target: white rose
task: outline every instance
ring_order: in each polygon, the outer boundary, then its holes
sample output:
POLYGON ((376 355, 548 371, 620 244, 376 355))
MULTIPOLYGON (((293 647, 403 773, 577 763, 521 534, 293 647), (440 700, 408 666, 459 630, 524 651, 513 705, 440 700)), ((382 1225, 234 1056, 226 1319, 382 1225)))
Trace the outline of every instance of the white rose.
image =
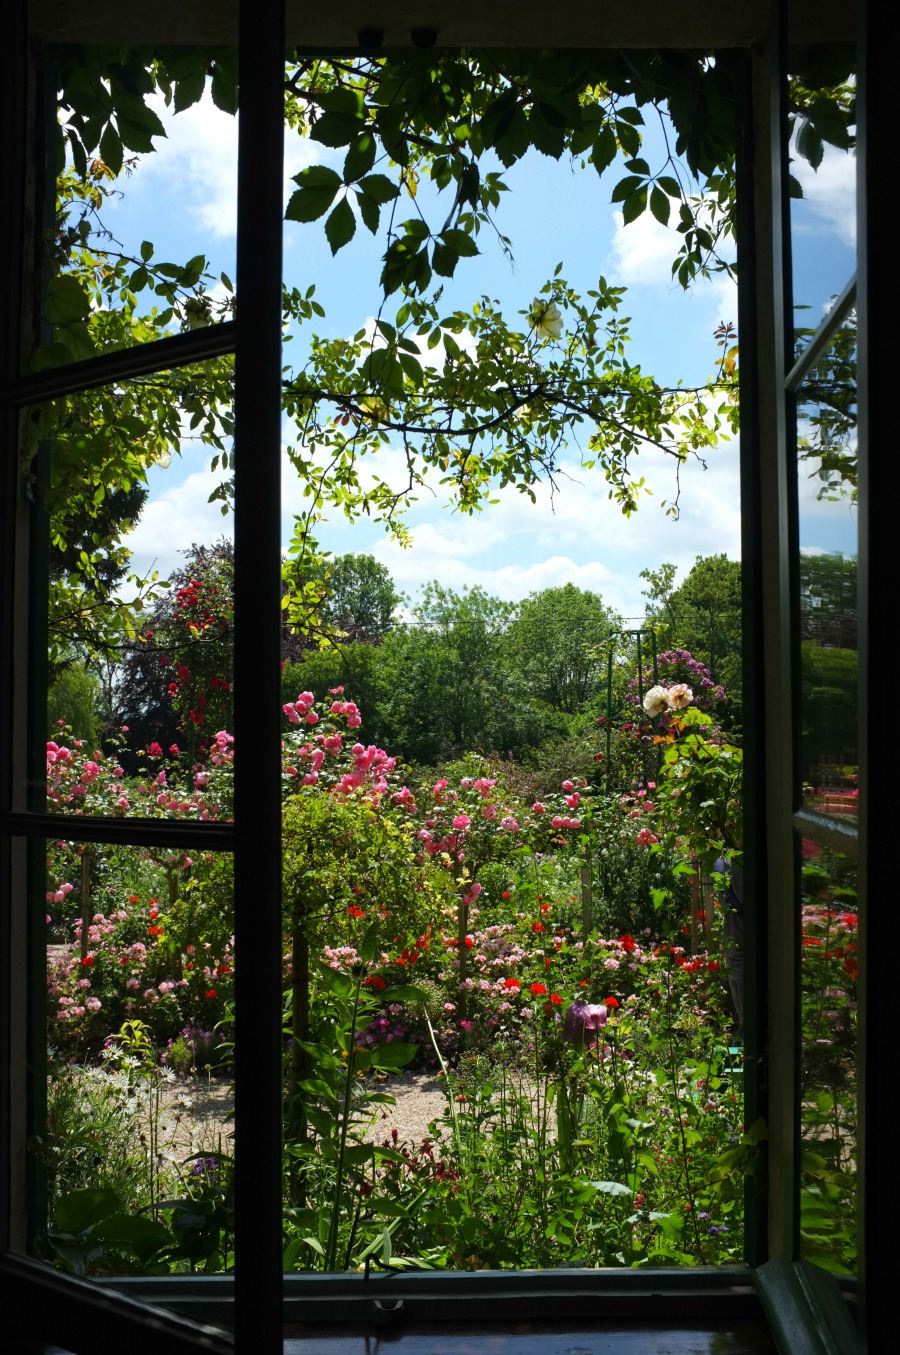
POLYGON ((659 715, 670 707, 669 694, 666 688, 661 686, 653 686, 646 694, 643 700, 643 707, 647 714, 654 716, 659 715))
POLYGON ((563 327, 563 318, 556 303, 552 301, 548 303, 536 298, 529 316, 529 322, 537 337, 558 340, 561 335, 563 327))

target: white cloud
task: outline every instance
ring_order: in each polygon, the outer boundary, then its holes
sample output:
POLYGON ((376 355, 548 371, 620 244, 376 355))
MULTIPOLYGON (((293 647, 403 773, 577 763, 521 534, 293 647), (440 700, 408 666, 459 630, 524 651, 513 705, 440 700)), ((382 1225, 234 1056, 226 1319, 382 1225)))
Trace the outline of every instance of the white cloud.
POLYGON ((804 201, 809 205, 806 212, 798 202, 794 204, 794 218, 798 233, 809 235, 821 231, 822 227, 835 235, 845 244, 855 247, 856 233, 856 160, 853 154, 826 146, 823 159, 817 171, 804 159, 797 157, 792 162, 792 172, 803 187, 804 201))
POLYGON ((224 536, 232 535, 232 516, 222 516, 220 503, 208 503, 209 496, 213 489, 224 477, 205 470, 190 473, 180 484, 164 487, 168 472, 151 471, 151 495, 134 530, 125 537, 125 544, 132 553, 131 569, 141 574, 155 568, 163 578, 184 563, 183 551, 188 550, 192 544, 210 544, 224 536), (156 493, 157 486, 163 487, 156 493))
POLYGON ((610 256, 611 268, 616 282, 631 286, 661 287, 673 287, 671 267, 682 238, 671 228, 663 225, 648 211, 626 226, 620 210, 613 213, 614 231, 610 256))
MULTIPOLYGON (((218 239, 232 239, 236 234, 238 117, 223 112, 214 105, 208 87, 201 100, 177 115, 157 95, 149 101, 165 126, 168 139, 156 142, 157 152, 142 158, 137 172, 142 182, 157 186, 165 201, 186 210, 208 235, 218 239)), ((285 139, 284 201, 295 186, 289 181, 299 170, 313 163, 328 163, 334 159, 334 153, 304 137, 288 132, 285 139)))
POLYGON ((498 492, 498 502, 470 518, 450 513, 442 500, 421 504, 408 515, 415 542, 408 550, 366 524, 360 529, 344 523, 323 527, 319 538, 333 552, 363 551, 372 554, 389 569, 399 590, 414 595, 424 583, 436 578, 453 589, 476 585, 512 601, 536 590, 569 582, 602 594, 607 602, 629 617, 643 615, 640 570, 671 560, 684 578, 699 554, 725 553, 734 558, 740 549, 740 513, 738 499, 738 447, 733 442, 711 452, 707 471, 692 463, 683 470, 682 512, 678 522, 664 516, 659 500, 673 497, 673 467, 649 456, 643 471, 655 494, 644 499, 637 513, 628 520, 608 497, 608 487, 601 474, 572 465, 562 466, 561 489, 554 497, 546 485, 537 486, 535 504, 512 488, 498 492))

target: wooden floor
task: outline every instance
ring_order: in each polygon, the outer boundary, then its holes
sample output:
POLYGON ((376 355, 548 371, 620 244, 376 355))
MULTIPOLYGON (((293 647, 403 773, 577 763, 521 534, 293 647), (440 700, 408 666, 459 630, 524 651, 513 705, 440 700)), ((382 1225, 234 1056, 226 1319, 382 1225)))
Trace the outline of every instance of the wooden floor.
POLYGON ((408 1355, 776 1355, 776 1348, 762 1322, 674 1324, 662 1323, 609 1323, 600 1331, 596 1324, 586 1325, 552 1323, 490 1326, 457 1324, 452 1328, 422 1324, 387 1330, 382 1335, 358 1330, 336 1331, 333 1325, 307 1329, 285 1340, 285 1355, 408 1355))

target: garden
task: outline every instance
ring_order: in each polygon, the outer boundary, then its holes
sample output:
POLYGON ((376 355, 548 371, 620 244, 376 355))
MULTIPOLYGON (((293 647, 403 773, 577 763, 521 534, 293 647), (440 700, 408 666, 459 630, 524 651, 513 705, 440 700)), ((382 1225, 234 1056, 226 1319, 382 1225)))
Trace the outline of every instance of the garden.
MULTIPOLYGON (((686 649, 672 649, 618 681, 622 700, 580 734, 595 771, 552 784, 512 761, 470 753, 438 769, 407 766, 364 738, 365 714, 341 686, 285 701, 283 746, 284 1012, 284 1269, 707 1265, 742 1261, 744 1182, 765 1166, 765 1123, 744 1123, 741 958, 727 924, 732 873, 741 866, 741 751, 719 724, 726 694, 686 649), (401 1069, 427 1073, 443 1089, 443 1111, 416 1142, 377 1128, 401 1069)), ((215 1272, 233 1265, 231 1182, 240 1151, 226 1113, 206 1136, 172 1133, 202 1085, 233 1091, 229 1055, 237 1002, 252 1002, 252 982, 242 987, 233 930, 229 856, 53 841, 47 851, 49 1102, 46 1148, 47 1228, 39 1243, 48 1257, 80 1274, 215 1272)), ((812 845, 804 867, 804 1235, 810 1256, 836 1270, 853 1269, 855 918, 851 872, 812 845)), ((62 726, 47 744, 48 803, 65 813, 227 821, 237 749, 215 701, 201 707, 195 677, 181 662, 171 685, 185 712, 183 741, 129 749, 127 727, 99 749, 62 726)), ((202 604, 200 580, 180 600, 188 617, 202 604)), ((210 672, 202 680, 214 699, 228 682, 210 672)))
MULTIPOLYGON (((372 555, 335 553, 318 539, 337 521, 383 525, 396 544, 410 541, 403 515, 430 492, 467 521, 489 504, 598 483, 627 518, 652 490, 643 468, 654 455, 673 472, 660 507, 676 521, 687 467, 705 469, 739 429, 737 332, 723 320, 687 381, 681 320, 656 378, 631 359, 625 287, 542 260, 526 291, 490 275, 476 301, 453 276, 490 239, 510 263, 513 244, 496 223, 507 180, 545 160, 623 176, 609 186, 623 232, 671 224, 670 275, 684 289, 735 279, 734 77, 727 62, 665 54, 444 53, 293 59, 285 66, 285 123, 299 166, 286 207, 286 240, 339 254, 364 225, 382 249, 373 296, 314 262, 284 281, 282 410, 295 521, 284 550, 282 620, 283 1255, 285 1272, 721 1265, 745 1260, 744 1194, 766 1171, 767 1124, 745 1116, 743 1048, 741 566, 724 555, 702 556, 677 588, 674 564, 646 570, 645 618, 636 632, 601 597, 570 582, 510 601, 433 580, 411 602, 372 555), (412 1078, 441 1090, 440 1113, 415 1137, 385 1127, 393 1098, 412 1078)), ((233 1132, 235 1027, 255 997, 235 939, 232 860, 226 851, 164 847, 166 823, 228 824, 242 751, 233 735, 233 545, 179 545, 182 569, 134 562, 134 530, 146 508, 176 514, 192 480, 227 517, 235 492, 233 341, 211 342, 236 313, 234 283, 177 235, 157 250, 139 213, 120 212, 123 183, 192 110, 232 117, 239 98, 233 52, 120 53, 73 47, 58 53, 56 229, 43 241, 47 320, 35 372, 145 344, 190 341, 171 368, 32 404, 22 422, 30 494, 50 523, 45 613, 33 627, 49 664, 47 807, 53 815, 155 821, 154 847, 54 838, 46 842, 48 1080, 33 1153, 36 1254, 78 1275, 218 1273, 234 1267, 234 1171, 252 1171, 233 1132), (199 447, 209 475, 181 469, 174 496, 159 478, 199 447)), ((833 1271, 855 1271, 857 917, 853 861, 805 841, 795 919, 802 942, 801 1238, 805 1255, 833 1271)), ((805 804, 854 815, 855 556, 824 552, 816 536, 801 558, 805 804)), ((808 165, 851 145, 854 82, 830 70, 792 81, 790 120, 808 165)), ((806 427, 801 456, 834 499, 856 486, 850 406, 825 399, 806 427)), ((849 319, 822 386, 856 361, 849 319)), ((725 511, 723 493, 708 499, 702 540, 725 511)), ((187 218, 176 191, 161 229, 187 218)), ((552 201, 538 177, 526 203, 552 201)))

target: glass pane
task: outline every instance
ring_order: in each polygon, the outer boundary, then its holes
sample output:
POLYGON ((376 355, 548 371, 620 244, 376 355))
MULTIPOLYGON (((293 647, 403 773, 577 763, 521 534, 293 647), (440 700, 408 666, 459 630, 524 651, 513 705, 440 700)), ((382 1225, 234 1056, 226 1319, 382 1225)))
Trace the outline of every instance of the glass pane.
MULTIPOLYGON (((627 523, 592 450, 602 442, 614 462, 623 445, 612 430, 642 417, 648 388, 624 390, 647 363, 667 389, 705 381, 698 354, 712 350, 725 387, 735 375, 734 289, 720 276, 702 314, 676 288, 662 235, 656 268, 609 208, 607 182, 535 148, 509 169, 511 189, 496 200, 496 237, 462 204, 478 177, 466 171, 456 112, 429 128, 449 149, 400 170, 406 151, 380 101, 418 88, 400 57, 376 96, 367 58, 290 69, 285 275, 289 329, 283 489, 289 631, 282 654, 287 747, 298 747, 285 787, 285 931, 291 935, 293 1054, 287 1077, 287 1271, 357 1269, 370 1263, 458 1269, 728 1262, 742 1258, 742 1186, 709 1182, 720 1154, 754 1155, 755 1143, 742 1144, 742 1074, 720 917, 691 887, 677 788, 656 806, 656 777, 669 741, 683 736, 686 762, 702 716, 732 769, 740 760, 729 739, 740 723, 739 597, 737 444, 716 448, 713 510, 688 451, 680 521, 657 510, 678 492, 665 461, 642 442, 638 469, 655 496, 627 523), (624 363, 618 285, 627 283, 635 353, 624 363), (674 693, 664 717, 641 704, 658 682, 674 693), (580 428, 559 383, 562 372, 589 412, 580 428), (654 616, 646 617, 647 565, 654 571, 654 616), (534 204, 553 204, 552 235, 534 204), (694 709, 676 723, 676 702, 694 709)), ((533 61, 525 54, 490 80, 513 93, 533 61)), ((717 802, 711 858, 715 862, 731 811, 717 802)), ((739 776, 716 779, 739 800, 739 776)))
POLYGON ((35 1088, 40 1150, 32 1159, 32 1233, 34 1253, 58 1268, 90 1277, 227 1271, 233 1267, 234 1085, 231 1052, 234 1029, 233 871, 231 855, 48 840, 45 855, 46 921, 46 1089, 35 1088))
POLYGON ((857 702, 858 698, 857 559, 856 326, 853 314, 838 331, 829 349, 806 377, 798 397, 798 460, 801 707, 801 768, 803 804, 826 814, 855 818, 857 814, 857 702))
POLYGON ((117 48, 84 48, 69 44, 44 55, 45 67, 55 73, 57 96, 55 126, 50 129, 51 156, 45 189, 47 226, 40 255, 46 296, 31 369, 41 370, 154 340, 232 318, 236 212, 236 53, 221 50, 211 59, 203 49, 168 49, 144 69, 117 48))
POLYGON ((802 1019, 800 1124, 802 1159, 800 1195, 801 1252, 804 1256, 829 1270, 850 1274, 856 1270, 857 1031, 858 928, 855 863, 846 856, 803 841, 801 916, 801 985, 802 1019))
POLYGON ((38 737, 48 739, 46 765, 48 806, 55 812, 208 819, 230 817, 230 765, 216 737, 233 731, 233 554, 230 532, 232 361, 224 359, 84 392, 31 409, 26 425, 33 497, 43 505, 49 538, 46 622, 48 698, 38 737))
POLYGON ((855 270, 856 204, 855 111, 855 52, 851 46, 788 53, 792 71, 789 81, 789 100, 792 114, 790 219, 796 352, 802 351, 855 270))

